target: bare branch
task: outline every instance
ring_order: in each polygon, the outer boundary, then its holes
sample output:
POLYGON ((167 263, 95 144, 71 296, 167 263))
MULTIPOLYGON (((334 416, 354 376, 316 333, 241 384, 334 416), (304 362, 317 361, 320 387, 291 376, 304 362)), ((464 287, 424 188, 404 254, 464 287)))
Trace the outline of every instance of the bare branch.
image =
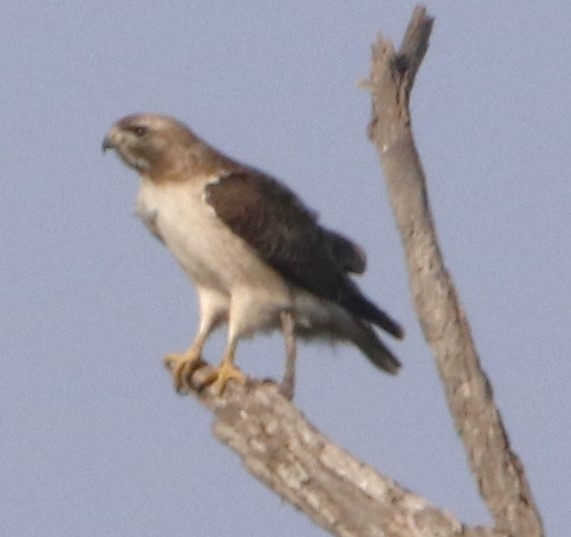
POLYGON ((440 252, 428 200, 423 169, 413 141, 408 103, 413 81, 427 48, 433 21, 422 7, 416 7, 400 50, 396 54, 390 42, 379 36, 373 48, 372 75, 367 84, 373 95, 373 114, 369 134, 379 153, 394 212, 406 254, 413 300, 425 337, 432 349, 436 359, 456 428, 463 441, 471 468, 482 496, 494 517, 498 529, 517 536, 538 537, 543 534, 541 522, 520 461, 512 450, 487 377, 481 367, 467 320, 457 298, 457 294, 440 252))
MULTIPOLYGON (((358 460, 316 430, 280 391, 279 387, 269 382, 244 385, 230 382, 221 397, 214 397, 207 389, 196 393, 199 401, 217 415, 214 430, 215 436, 237 453, 250 473, 333 535, 344 537, 424 537, 436 535, 443 537, 506 537, 506 534, 480 528, 468 529, 452 516, 358 460)), ((198 389, 213 370, 207 366, 198 370, 192 377, 192 385, 198 389)))

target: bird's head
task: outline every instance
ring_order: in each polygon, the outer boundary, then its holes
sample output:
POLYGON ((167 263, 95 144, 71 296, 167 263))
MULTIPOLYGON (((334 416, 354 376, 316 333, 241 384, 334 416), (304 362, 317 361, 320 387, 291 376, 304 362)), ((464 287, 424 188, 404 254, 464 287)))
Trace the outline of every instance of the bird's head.
POLYGON ((133 168, 143 175, 153 178, 175 177, 183 172, 185 167, 192 166, 208 157, 208 148, 185 126, 174 118, 151 114, 128 115, 115 123, 104 138, 102 146, 103 150, 113 149, 127 165, 133 168))

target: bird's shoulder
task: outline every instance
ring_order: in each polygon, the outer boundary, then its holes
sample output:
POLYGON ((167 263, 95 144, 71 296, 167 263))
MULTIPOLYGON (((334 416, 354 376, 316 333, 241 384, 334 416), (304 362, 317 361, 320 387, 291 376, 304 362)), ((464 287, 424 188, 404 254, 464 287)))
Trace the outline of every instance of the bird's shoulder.
POLYGON ((293 191, 280 181, 264 173, 252 168, 243 167, 221 173, 217 177, 206 182, 204 189, 204 200, 225 223, 237 233, 243 235, 250 242, 262 239, 271 235, 275 237, 278 232, 282 236, 288 235, 293 238, 292 233, 303 228, 307 231, 317 227, 318 214, 305 206, 293 191))

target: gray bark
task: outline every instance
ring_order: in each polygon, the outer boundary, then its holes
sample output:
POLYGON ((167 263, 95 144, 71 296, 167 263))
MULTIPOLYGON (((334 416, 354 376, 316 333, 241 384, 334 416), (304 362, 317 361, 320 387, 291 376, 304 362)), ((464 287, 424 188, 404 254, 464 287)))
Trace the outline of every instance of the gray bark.
POLYGON ((424 335, 434 354, 457 431, 463 441, 469 464, 480 493, 495 520, 496 528, 514 536, 537 537, 543 535, 542 524, 521 463, 511 446, 500 414, 495 404, 491 385, 480 363, 468 322, 460 304, 451 278, 445 266, 438 243, 429 204, 424 173, 413 139, 409 107, 409 98, 417 70, 427 49, 432 20, 426 16, 425 9, 417 6, 399 52, 395 52, 390 42, 380 36, 373 48, 372 75, 368 85, 373 95, 373 114, 369 134, 378 151, 396 220, 406 255, 412 298, 424 335))

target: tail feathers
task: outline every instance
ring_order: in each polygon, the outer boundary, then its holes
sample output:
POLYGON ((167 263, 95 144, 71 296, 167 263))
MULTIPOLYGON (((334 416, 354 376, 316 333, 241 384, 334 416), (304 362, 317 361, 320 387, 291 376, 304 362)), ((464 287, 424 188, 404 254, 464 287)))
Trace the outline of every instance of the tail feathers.
POLYGON ((375 366, 391 374, 397 374, 401 366, 400 362, 393 354, 390 350, 380 339, 369 325, 361 321, 355 320, 355 325, 352 336, 352 340, 375 366))

